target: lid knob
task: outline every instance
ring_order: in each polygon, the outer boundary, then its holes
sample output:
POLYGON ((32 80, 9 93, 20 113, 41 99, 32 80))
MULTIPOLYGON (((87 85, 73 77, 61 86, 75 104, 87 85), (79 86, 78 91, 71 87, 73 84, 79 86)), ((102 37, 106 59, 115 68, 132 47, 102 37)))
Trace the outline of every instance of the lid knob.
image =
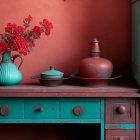
POLYGON ((50 70, 54 70, 54 66, 50 66, 50 70))
POLYGON ((91 42, 94 43, 98 43, 100 42, 96 39, 98 38, 94 38, 91 42))
POLYGON ((100 49, 99 45, 99 41, 95 38, 91 41, 91 48, 90 52, 92 57, 99 57, 100 49))

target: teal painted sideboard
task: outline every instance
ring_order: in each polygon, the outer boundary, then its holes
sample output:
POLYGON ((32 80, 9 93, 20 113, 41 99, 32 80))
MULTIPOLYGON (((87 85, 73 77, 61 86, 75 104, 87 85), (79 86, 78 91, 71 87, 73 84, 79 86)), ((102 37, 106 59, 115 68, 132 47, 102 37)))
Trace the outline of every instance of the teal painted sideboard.
POLYGON ((5 87, 0 87, 0 124, 11 124, 32 123, 36 124, 37 123, 48 124, 46 123, 52 124, 50 123, 57 124, 90 124, 94 125, 95 124, 100 124, 101 135, 100 138, 102 140, 106 139, 107 140, 138 140, 139 134, 139 102, 140 94, 137 93, 138 88, 127 86, 129 87, 123 86, 125 87, 118 86, 114 87, 114 86, 109 87, 97 88, 90 88, 74 86, 65 86, 54 88, 48 88, 39 86, 31 86, 27 86, 5 87))

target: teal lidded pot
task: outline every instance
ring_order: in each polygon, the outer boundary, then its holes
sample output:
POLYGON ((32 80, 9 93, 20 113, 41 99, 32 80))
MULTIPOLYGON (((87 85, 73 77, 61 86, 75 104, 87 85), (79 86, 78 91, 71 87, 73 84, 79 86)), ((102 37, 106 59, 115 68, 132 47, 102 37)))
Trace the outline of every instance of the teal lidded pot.
POLYGON ((63 73, 59 71, 55 70, 53 66, 50 66, 50 70, 46 71, 41 73, 41 77, 42 79, 49 78, 62 78, 64 74, 65 73, 63 73))

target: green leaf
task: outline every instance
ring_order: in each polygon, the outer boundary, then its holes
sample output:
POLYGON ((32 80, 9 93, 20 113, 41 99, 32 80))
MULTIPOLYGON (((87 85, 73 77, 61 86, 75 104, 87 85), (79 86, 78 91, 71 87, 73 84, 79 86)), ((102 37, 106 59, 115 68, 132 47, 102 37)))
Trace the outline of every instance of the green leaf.
POLYGON ((9 34, 4 33, 2 36, 5 38, 10 36, 9 35, 9 34))
POLYGON ((33 40, 33 36, 30 36, 30 40, 33 40))
POLYGON ((31 48, 33 47, 29 47, 30 52, 34 52, 35 51, 31 48))
POLYGON ((24 23, 24 26, 27 28, 31 25, 27 23, 24 23))
POLYGON ((24 38, 27 40, 28 40, 28 35, 24 38))
POLYGON ((45 27, 43 26, 41 28, 43 33, 45 31, 45 27))
POLYGON ((36 39, 33 39, 33 42, 36 42, 36 39))
POLYGON ((21 36, 24 36, 26 34, 22 33, 21 36))
POLYGON ((37 34, 34 32, 31 34, 34 36, 37 34))
POLYGON ((40 37, 36 36, 37 39, 40 39, 40 37))

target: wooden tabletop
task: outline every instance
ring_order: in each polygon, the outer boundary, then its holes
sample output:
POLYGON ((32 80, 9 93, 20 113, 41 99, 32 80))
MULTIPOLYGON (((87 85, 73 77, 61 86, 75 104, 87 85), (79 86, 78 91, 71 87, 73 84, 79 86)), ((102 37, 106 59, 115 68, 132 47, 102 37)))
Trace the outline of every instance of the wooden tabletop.
POLYGON ((56 87, 46 87, 38 85, 19 85, 11 87, 0 87, 0 97, 135 97, 140 98, 140 94, 138 92, 138 88, 136 85, 129 83, 121 83, 117 84, 103 87, 85 87, 73 85, 64 85, 56 87))

